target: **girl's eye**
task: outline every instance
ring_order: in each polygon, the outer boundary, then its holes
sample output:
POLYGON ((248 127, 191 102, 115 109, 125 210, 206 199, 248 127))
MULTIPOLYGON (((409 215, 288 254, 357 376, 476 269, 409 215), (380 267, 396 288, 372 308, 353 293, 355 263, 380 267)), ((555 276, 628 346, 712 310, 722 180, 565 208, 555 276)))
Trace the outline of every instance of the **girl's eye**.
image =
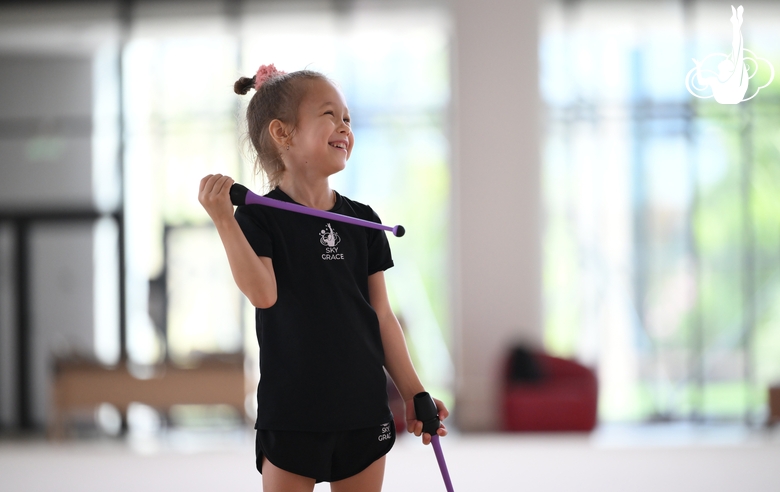
MULTIPOLYGON (((324 113, 324 114, 335 115, 334 111, 330 110, 329 110, 324 113)), ((343 121, 348 124, 350 123, 350 119, 348 118, 344 118, 343 121)))

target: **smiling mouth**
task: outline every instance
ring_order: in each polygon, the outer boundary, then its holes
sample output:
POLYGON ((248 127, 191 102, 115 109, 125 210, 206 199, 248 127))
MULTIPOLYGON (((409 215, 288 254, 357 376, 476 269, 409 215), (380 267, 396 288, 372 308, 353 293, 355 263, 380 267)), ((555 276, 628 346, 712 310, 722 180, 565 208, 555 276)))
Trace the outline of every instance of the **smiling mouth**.
POLYGON ((337 149, 342 150, 346 152, 347 151, 347 147, 346 144, 342 143, 329 143, 330 146, 337 149))

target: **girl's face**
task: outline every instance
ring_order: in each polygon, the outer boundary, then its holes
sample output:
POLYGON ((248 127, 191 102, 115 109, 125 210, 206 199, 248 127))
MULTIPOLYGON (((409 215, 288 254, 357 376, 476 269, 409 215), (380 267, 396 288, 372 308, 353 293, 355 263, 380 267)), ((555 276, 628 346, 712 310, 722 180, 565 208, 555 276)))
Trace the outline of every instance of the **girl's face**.
POLYGON ((344 169, 354 144, 354 137, 351 131, 349 112, 343 94, 327 80, 314 80, 309 83, 307 92, 300 104, 297 127, 290 142, 290 150, 285 153, 291 158, 285 160, 288 167, 295 172, 301 172, 312 175, 312 177, 329 176, 344 169))

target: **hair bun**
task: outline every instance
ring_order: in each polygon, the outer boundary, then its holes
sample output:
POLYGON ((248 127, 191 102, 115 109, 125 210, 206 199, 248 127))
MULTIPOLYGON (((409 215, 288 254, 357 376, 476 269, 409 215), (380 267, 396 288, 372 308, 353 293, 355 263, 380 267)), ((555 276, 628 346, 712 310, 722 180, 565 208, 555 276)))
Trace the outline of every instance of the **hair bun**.
POLYGON ((263 83, 272 78, 277 76, 286 74, 286 72, 277 70, 273 63, 268 65, 261 65, 258 70, 254 78, 255 82, 254 89, 258 90, 263 83))
POLYGON ((244 77, 240 77, 234 84, 234 91, 236 94, 243 95, 247 94, 250 88, 254 88, 255 82, 254 77, 250 78, 244 77))

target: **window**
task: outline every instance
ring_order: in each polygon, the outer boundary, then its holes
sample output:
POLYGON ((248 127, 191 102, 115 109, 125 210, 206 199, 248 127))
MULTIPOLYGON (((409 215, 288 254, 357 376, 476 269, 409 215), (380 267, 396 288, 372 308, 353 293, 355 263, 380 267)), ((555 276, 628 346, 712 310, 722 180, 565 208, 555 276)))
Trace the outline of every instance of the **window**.
MULTIPOLYGON (((780 170, 780 84, 774 82, 752 100, 736 105, 720 105, 712 99, 696 99, 687 92, 684 80, 694 61, 714 52, 730 53, 732 31, 728 4, 582 1, 549 3, 544 10, 541 34, 541 88, 547 109, 546 136, 543 159, 546 218, 544 270, 546 341, 551 351, 577 357, 598 367, 600 383, 600 413, 605 420, 730 418, 761 419, 766 405, 766 387, 780 376, 780 313, 777 308, 780 291, 780 203, 777 199, 780 170)), ((746 5, 742 30, 745 46, 780 67, 779 11, 767 4, 746 5)), ((770 79, 765 65, 750 82, 749 93, 770 79)))

